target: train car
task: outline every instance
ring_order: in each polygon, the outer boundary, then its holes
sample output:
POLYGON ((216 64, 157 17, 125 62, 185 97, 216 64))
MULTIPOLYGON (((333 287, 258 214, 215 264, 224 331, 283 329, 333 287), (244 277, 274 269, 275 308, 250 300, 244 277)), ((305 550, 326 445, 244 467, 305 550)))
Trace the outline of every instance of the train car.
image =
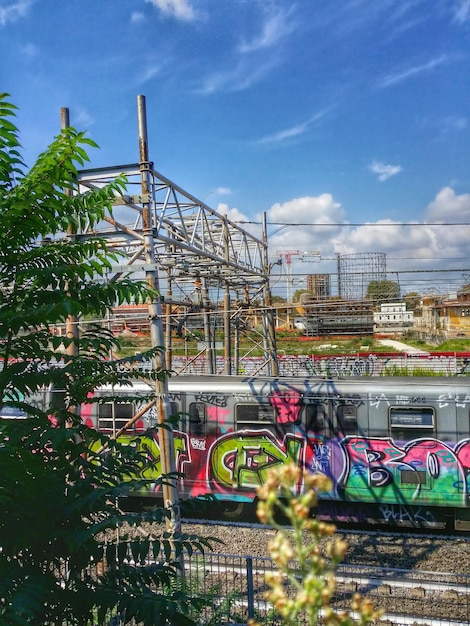
MULTIPOLYGON (((183 476, 178 485, 181 498, 211 494, 219 501, 226 516, 236 518, 256 502, 256 488, 264 482, 269 469, 293 461, 312 472, 322 472, 331 478, 334 486, 331 492, 323 496, 317 515, 337 521, 376 522, 417 527, 439 527, 445 524, 459 530, 470 530, 470 379, 462 377, 447 378, 394 377, 327 379, 214 376, 176 376, 169 379, 169 398, 172 413, 181 415, 174 431, 176 467, 183 476)), ((91 426, 110 434, 122 428, 141 408, 150 388, 143 384, 133 387, 133 401, 129 402, 129 389, 114 389, 118 401, 83 406, 82 417, 91 426)), ((160 451, 154 410, 150 409, 121 436, 129 442, 138 437, 154 464, 156 479, 160 474, 160 451)), ((144 495, 160 496, 156 486, 144 495)))

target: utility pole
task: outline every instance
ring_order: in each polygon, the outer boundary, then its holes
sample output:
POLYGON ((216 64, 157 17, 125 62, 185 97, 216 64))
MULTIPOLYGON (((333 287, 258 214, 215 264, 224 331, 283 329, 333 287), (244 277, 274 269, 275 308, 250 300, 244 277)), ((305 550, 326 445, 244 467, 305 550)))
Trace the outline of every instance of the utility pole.
MULTIPOLYGON (((153 348, 164 345, 164 339, 162 319, 162 308, 159 293, 158 273, 155 256, 153 230, 151 215, 151 196, 150 192, 152 163, 149 162, 148 149, 145 97, 141 95, 137 96, 139 148, 139 165, 141 176, 143 235, 145 254, 145 269, 146 281, 151 293, 148 308, 149 312, 151 343, 153 348)), ((180 532, 181 524, 179 501, 175 475, 176 467, 173 429, 167 422, 170 412, 167 380, 157 378, 154 383, 158 424, 163 425, 158 432, 162 474, 166 476, 162 486, 164 504, 170 511, 170 518, 166 521, 170 531, 174 534, 180 532)), ((165 364, 161 354, 157 353, 153 358, 153 369, 157 371, 163 369, 165 364)))
MULTIPOLYGON (((78 339, 79 335, 78 328, 78 321, 76 317, 72 315, 68 315, 66 321, 66 336, 70 343, 66 348, 66 352, 71 358, 78 356, 78 339)), ((70 127, 70 116, 69 109, 65 107, 60 108, 61 130, 65 130, 70 127)), ((72 220, 67 228, 67 239, 70 243, 74 243, 76 239, 76 232, 72 220)), ((65 195, 70 196, 72 195, 72 189, 65 189, 64 191, 65 195)))
POLYGON ((265 350, 268 357, 268 369, 271 376, 279 376, 279 367, 277 355, 277 351, 272 303, 272 296, 270 284, 270 267, 268 257, 267 226, 266 215, 264 211, 262 226, 262 239, 265 244, 265 248, 264 252, 265 256, 264 261, 265 274, 264 295, 264 316, 263 314, 264 326, 265 350))
MULTIPOLYGON (((231 331, 230 308, 230 289, 228 279, 225 283, 224 308, 224 312, 223 316, 224 322, 224 372, 227 376, 232 374, 231 351, 231 331)), ((223 229, 224 227, 224 252, 226 260, 228 261, 229 255, 229 236, 226 216, 224 216, 223 229)))

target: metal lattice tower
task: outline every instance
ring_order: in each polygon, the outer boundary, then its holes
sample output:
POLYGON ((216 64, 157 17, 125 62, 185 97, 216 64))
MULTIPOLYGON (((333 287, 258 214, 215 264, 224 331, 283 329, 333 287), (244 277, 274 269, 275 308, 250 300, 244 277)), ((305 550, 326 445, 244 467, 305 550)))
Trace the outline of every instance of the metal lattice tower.
POLYGON ((343 254, 337 254, 338 282, 338 293, 341 298, 347 300, 363 300, 367 293, 368 286, 371 281, 382 281, 386 280, 386 253, 371 252, 369 253, 343 254))
MULTIPOLYGON (((236 300, 238 293, 247 289, 254 294, 265 294, 269 287, 269 270, 266 240, 260 240, 186 191, 157 171, 148 156, 144 96, 138 96, 140 163, 83 170, 78 173, 78 193, 85 193, 90 189, 102 187, 123 173, 127 177, 126 193, 114 199, 112 213, 104 218, 97 231, 90 232, 85 226, 76 235, 82 238, 99 235, 105 238, 107 245, 125 254, 122 265, 113 267, 109 279, 116 274, 134 274, 140 277, 152 275, 157 276, 162 295, 166 291, 165 303, 179 307, 187 305, 182 296, 194 290, 194 283, 203 285, 202 310, 209 316, 211 308, 210 302, 217 304, 223 299, 223 309, 218 312, 224 325, 226 373, 230 374, 231 301, 236 300)), ((267 369, 277 370, 275 344, 267 347, 267 369)), ((158 309, 154 315, 161 317, 158 309)))

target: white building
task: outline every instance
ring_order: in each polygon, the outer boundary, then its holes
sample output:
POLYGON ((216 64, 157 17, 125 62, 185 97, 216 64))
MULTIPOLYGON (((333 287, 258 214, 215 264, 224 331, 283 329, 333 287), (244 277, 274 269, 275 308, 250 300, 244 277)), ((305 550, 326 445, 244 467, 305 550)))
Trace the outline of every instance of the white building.
POLYGON ((380 305, 380 311, 375 312, 373 313, 374 325, 374 332, 392 333, 397 332, 403 332, 414 325, 414 315, 413 311, 406 310, 406 303, 402 302, 396 302, 394 303, 384 303, 380 305))

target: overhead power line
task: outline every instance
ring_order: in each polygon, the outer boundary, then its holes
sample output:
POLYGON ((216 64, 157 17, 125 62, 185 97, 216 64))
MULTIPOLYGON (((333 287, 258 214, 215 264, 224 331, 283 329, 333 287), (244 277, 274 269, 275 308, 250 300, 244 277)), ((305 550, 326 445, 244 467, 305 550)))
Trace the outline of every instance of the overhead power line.
MULTIPOLYGON (((302 227, 308 226, 349 227, 383 227, 404 226, 408 227, 423 226, 457 226, 470 225, 470 222, 446 222, 409 223, 404 222, 380 223, 360 222, 336 223, 330 222, 326 223, 312 222, 297 223, 277 222, 269 222, 266 226, 302 227)), ((233 220, 235 223, 244 225, 248 224, 262 226, 261 222, 253 220, 233 220)))

